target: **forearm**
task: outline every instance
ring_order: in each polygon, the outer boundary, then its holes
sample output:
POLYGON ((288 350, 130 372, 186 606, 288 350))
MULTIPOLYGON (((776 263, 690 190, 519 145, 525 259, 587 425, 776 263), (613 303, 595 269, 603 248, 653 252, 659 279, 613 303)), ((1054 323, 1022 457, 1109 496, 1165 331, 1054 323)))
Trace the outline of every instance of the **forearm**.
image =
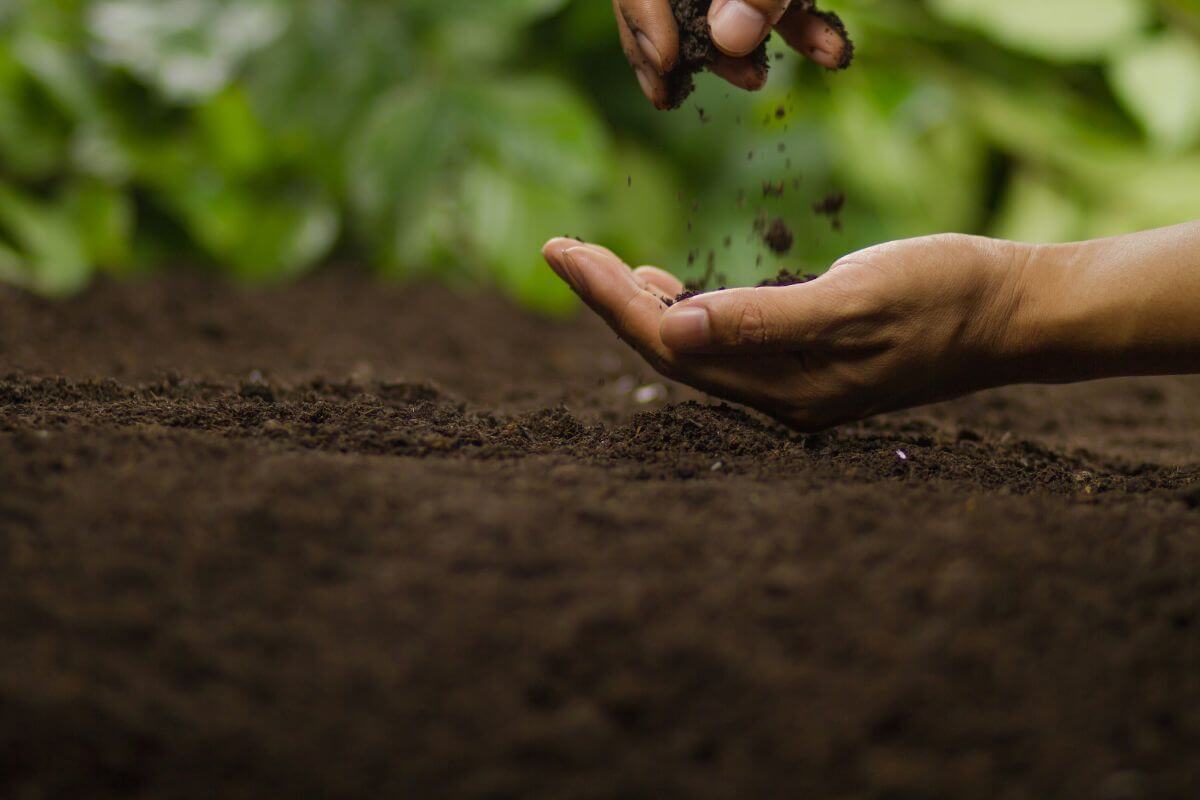
POLYGON ((1127 375, 1200 373, 1200 221, 1138 234, 1074 244, 1039 246, 1027 250, 1028 259, 1021 268, 1022 300, 1013 322, 1021 331, 1012 367, 1022 381, 1061 382, 1127 375))

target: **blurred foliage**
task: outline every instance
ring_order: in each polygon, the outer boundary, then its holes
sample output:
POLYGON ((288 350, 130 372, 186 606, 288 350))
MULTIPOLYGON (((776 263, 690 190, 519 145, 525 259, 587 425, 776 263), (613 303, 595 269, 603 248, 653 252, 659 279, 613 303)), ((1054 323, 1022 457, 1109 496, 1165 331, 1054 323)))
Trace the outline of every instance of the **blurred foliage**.
POLYGON ((550 235, 571 234, 605 242, 633 261, 699 273, 711 249, 726 279, 739 282, 780 267, 817 271, 846 251, 887 239, 953 229, 1047 242, 1117 233, 1200 217, 1200 8, 1188 0, 830 0, 857 38, 859 59, 848 73, 829 74, 781 51, 766 91, 748 96, 707 77, 688 109, 672 114, 656 113, 643 101, 618 46, 608 0, 0 0, 0 277, 49 294, 77 291, 99 270, 123 276, 182 261, 205 264, 247 279, 284 279, 333 258, 361 258, 391 277, 493 282, 530 305, 548 310, 567 308, 571 299, 542 265, 537 246, 550 235), (787 259, 768 257, 750 232, 753 219, 763 211, 791 222, 799 245, 787 259), (811 202, 836 189, 849 195, 842 233, 811 213, 811 202), (762 183, 785 179, 783 198, 763 198, 762 183))

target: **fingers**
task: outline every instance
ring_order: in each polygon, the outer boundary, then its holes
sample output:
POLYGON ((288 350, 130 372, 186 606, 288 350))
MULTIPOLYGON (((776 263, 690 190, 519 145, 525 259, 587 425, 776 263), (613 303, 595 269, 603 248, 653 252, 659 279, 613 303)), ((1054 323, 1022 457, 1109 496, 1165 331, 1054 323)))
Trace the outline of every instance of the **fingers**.
POLYGON ((684 284, 669 272, 653 266, 642 266, 633 271, 634 278, 641 283, 652 287, 663 295, 672 299, 684 291, 684 284))
MULTIPOLYGON (((657 109, 665 109, 670 107, 668 86, 662 72, 657 64, 646 54, 643 43, 651 41, 643 34, 641 41, 630 26, 622 9, 622 3, 633 4, 635 0, 613 0, 613 4, 623 51, 632 68, 644 95, 657 109)), ((678 48, 678 34, 672 18, 671 27, 674 34, 675 48, 671 53, 670 64, 677 58, 678 48)), ((656 55, 656 60, 661 64, 666 57, 657 46, 650 46, 656 55)), ((650 0, 636 0, 640 4, 650 3, 650 0)))
POLYGON ((781 17, 775 28, 791 47, 827 69, 845 69, 852 62, 854 49, 844 25, 836 15, 815 11, 806 11, 797 6, 781 17))
POLYGON ((837 318, 836 304, 818 280, 807 284, 785 287, 764 287, 713 292, 676 304, 663 315, 660 331, 661 342, 672 351, 680 353, 779 352, 793 351, 818 344, 837 318))
POLYGON ((708 17, 713 41, 717 48, 729 56, 740 57, 751 53, 766 37, 775 23, 782 17, 789 7, 791 0, 713 0, 708 17))
MULTIPOLYGON (((847 392, 836 382, 826 385, 820 353, 804 354, 799 359, 795 352, 729 355, 698 353, 681 357, 664 345, 660 332, 670 327, 665 318, 672 313, 652 293, 677 294, 683 287, 673 275, 653 267, 640 267, 632 272, 620 259, 602 247, 562 238, 549 241, 542 250, 549 265, 627 342, 663 374, 721 398, 750 405, 800 429, 817 429, 848 413, 847 392)), ((780 303, 777 316, 765 318, 782 320, 773 327, 783 332, 790 313, 784 288, 771 290, 779 295, 765 298, 780 303)), ((737 303, 719 303, 713 307, 714 330, 719 338, 725 336, 723 317, 728 311, 736 311, 737 303)), ((695 299, 674 308, 702 308, 695 299)))
POLYGON ((658 74, 663 75, 673 70, 678 60, 679 40, 678 28, 668 0, 616 0, 615 5, 618 16, 631 32, 639 51, 658 74))
POLYGON ((666 369, 671 356, 659 337, 659 330, 665 306, 659 299, 641 287, 631 271, 621 260, 605 249, 583 244, 571 239, 553 239, 544 246, 543 255, 554 270, 594 311, 604 318, 618 335, 661 371, 666 369))
POLYGON ((718 54, 713 63, 709 65, 709 70, 738 88, 749 91, 758 91, 766 84, 767 74, 749 58, 735 58, 722 54, 718 54))

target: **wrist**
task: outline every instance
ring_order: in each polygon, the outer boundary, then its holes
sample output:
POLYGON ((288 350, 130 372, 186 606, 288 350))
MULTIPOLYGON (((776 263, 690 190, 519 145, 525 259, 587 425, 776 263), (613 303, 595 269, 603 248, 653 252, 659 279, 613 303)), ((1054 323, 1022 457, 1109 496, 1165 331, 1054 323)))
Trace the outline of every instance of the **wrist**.
POLYGON ((1097 251, 1098 242, 1046 245, 1016 244, 1012 273, 1014 302, 1006 360, 1012 382, 1063 383, 1109 377, 1124 372, 1121 366, 1135 336, 1133 315, 1127 313, 1121 287, 1108 280, 1097 251))

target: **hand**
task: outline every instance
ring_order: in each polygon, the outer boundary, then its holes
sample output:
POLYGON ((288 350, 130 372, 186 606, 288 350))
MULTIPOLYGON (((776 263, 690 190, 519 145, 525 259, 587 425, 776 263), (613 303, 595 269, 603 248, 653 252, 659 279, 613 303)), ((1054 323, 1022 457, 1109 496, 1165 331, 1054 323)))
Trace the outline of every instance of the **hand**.
POLYGON ((815 281, 790 287, 737 289, 708 293, 667 307, 662 298, 674 298, 684 288, 676 277, 652 266, 631 270, 609 250, 568 239, 551 240, 542 251, 550 265, 625 340, 663 374, 717 396, 754 407, 797 429, 816 430, 883 412, 949 398, 1015 380, 1030 344, 1023 305, 1026 268, 1034 250, 1032 246, 959 235, 943 235, 884 244, 848 255, 815 281))
MULTIPOLYGON (((812 0, 713 0, 708 15, 713 41, 722 54, 709 69, 735 86, 752 91, 762 88, 765 78, 746 56, 753 52, 774 28, 792 48, 824 67, 838 69, 846 66, 849 44, 836 19, 815 10, 812 0)), ((659 108, 667 108, 667 85, 664 77, 674 69, 679 57, 679 33, 669 0, 613 0, 623 49, 647 98, 659 108)))

